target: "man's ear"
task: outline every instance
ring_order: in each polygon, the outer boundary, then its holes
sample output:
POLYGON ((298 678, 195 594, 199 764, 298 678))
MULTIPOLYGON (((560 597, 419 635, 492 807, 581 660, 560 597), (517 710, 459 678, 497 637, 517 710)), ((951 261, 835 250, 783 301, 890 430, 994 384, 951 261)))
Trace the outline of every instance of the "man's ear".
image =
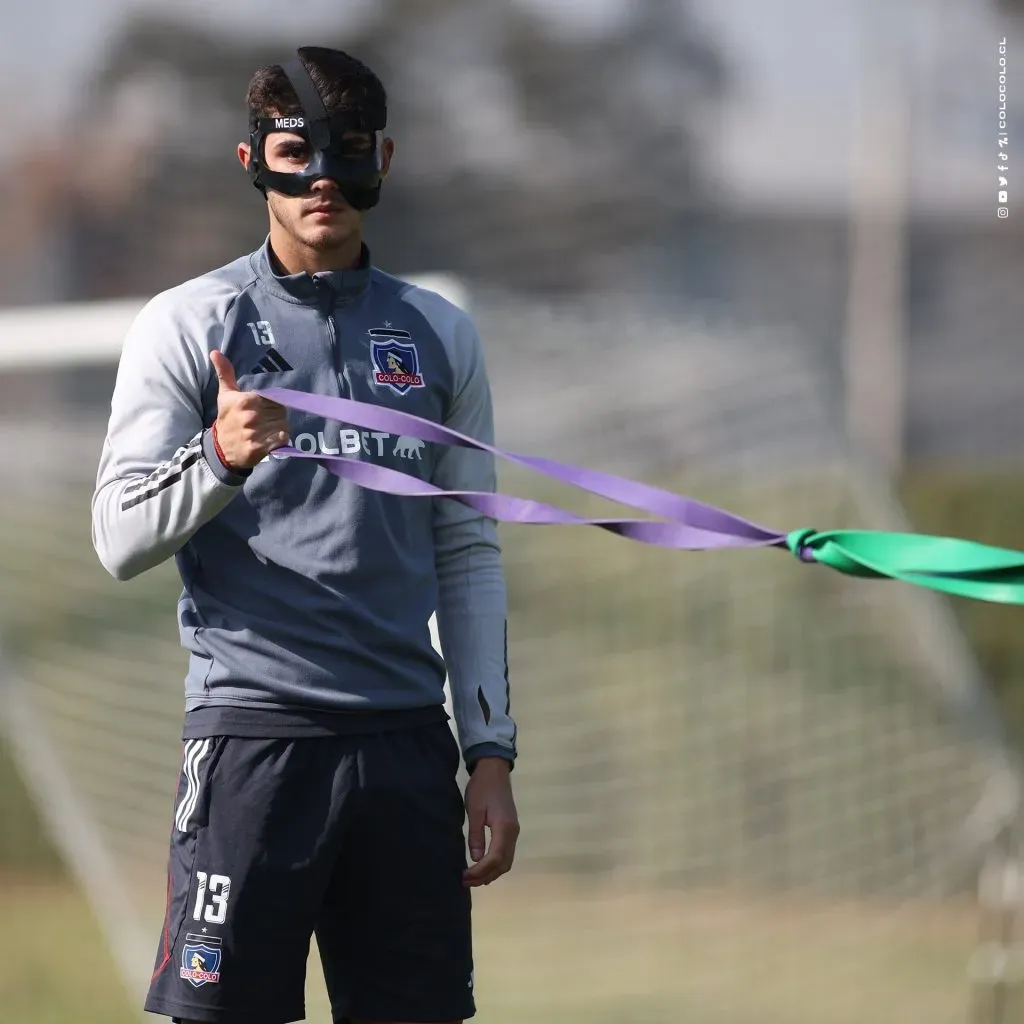
POLYGON ((240 143, 237 148, 237 154, 240 161, 245 169, 248 170, 251 152, 249 144, 245 143, 240 143))
POLYGON ((394 140, 389 137, 383 139, 382 148, 382 177, 386 177, 390 169, 395 147, 394 140))

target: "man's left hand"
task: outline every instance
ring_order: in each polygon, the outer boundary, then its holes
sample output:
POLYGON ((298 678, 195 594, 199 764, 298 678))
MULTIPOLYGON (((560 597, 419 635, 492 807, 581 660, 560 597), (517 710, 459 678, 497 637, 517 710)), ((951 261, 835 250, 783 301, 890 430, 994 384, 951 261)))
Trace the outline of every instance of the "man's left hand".
POLYGON ((484 757, 476 765, 465 790, 465 803, 468 819, 468 842, 470 855, 474 863, 464 872, 464 884, 473 887, 489 884, 511 869, 520 828, 510 780, 511 767, 508 761, 497 757, 484 757), (485 829, 490 833, 489 849, 485 845, 485 829))

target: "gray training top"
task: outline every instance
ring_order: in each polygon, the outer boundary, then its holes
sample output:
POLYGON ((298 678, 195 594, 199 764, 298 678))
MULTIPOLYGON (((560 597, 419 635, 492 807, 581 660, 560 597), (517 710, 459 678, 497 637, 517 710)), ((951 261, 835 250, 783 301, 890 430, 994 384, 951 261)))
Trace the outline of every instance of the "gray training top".
MULTIPOLYGON (((217 415, 218 382, 209 358, 216 347, 232 362, 242 390, 276 386, 376 403, 416 414, 493 444, 491 395, 479 339, 470 317, 442 297, 374 269, 365 246, 358 269, 283 277, 273 269, 268 242, 250 255, 158 295, 142 309, 124 342, 92 506, 92 540, 102 564, 116 579, 127 580, 174 556, 184 585, 178 606, 181 642, 190 654, 185 690, 185 735, 300 736, 444 716, 444 677, 447 670, 463 756, 469 765, 484 754, 515 758, 516 729, 509 710, 505 585, 495 524, 455 501, 391 497, 341 480, 311 460, 267 458, 247 474, 234 474, 218 460, 209 429, 217 415), (432 646, 428 620, 436 610, 443 662, 432 646)), ((292 443, 301 450, 349 455, 416 475, 447 490, 494 490, 496 468, 487 453, 431 445, 289 411, 292 443)))

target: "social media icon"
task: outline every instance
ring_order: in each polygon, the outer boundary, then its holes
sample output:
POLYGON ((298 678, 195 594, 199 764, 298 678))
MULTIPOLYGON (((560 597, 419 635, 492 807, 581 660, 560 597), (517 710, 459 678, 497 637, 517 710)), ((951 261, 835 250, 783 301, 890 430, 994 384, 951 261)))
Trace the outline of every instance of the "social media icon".
POLYGON ((1001 219, 1006 219, 1009 215, 1008 207, 1002 206, 997 208, 997 216, 1001 219))
POLYGON ((1008 202, 1008 191, 998 191, 998 203, 1004 203, 1008 202))

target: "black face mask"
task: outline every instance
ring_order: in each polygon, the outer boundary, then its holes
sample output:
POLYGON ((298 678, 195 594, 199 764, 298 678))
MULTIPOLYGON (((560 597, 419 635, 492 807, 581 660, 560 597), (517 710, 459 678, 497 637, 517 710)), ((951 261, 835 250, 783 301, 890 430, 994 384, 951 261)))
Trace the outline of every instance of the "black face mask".
POLYGON ((359 210, 369 209, 378 203, 383 175, 383 130, 386 124, 386 110, 380 105, 365 105, 351 108, 329 115, 317 90, 301 61, 294 59, 280 66, 294 87, 302 109, 300 114, 266 119, 251 113, 249 123, 251 156, 249 166, 249 175, 255 187, 265 194, 269 189, 294 197, 310 194, 314 183, 323 177, 335 182, 347 203, 359 210), (289 150, 289 171, 271 170, 266 166, 267 136, 282 132, 302 137, 289 150))

